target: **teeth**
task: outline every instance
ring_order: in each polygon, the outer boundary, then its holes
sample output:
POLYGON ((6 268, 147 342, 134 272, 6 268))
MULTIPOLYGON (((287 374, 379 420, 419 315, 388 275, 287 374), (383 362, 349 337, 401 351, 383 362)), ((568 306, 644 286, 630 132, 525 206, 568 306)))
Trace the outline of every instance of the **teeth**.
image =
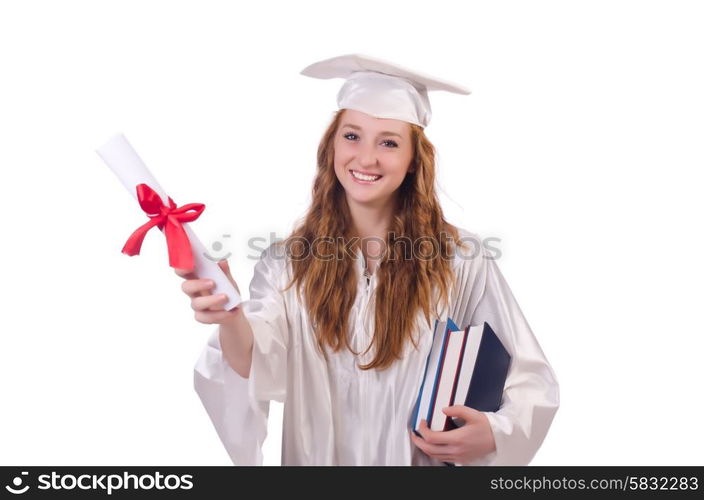
POLYGON ((374 181, 380 178, 381 177, 380 175, 374 176, 366 175, 352 170, 352 175, 357 178, 361 180, 370 181, 374 181))

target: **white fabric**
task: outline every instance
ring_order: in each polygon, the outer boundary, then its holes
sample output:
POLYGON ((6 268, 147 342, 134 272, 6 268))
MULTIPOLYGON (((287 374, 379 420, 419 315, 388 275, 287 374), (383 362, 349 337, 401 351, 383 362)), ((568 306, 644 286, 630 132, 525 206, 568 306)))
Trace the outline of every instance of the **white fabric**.
POLYGON ((351 75, 342 86, 337 95, 338 109, 352 109, 366 113, 377 118, 394 119, 412 123, 425 127, 429 122, 432 115, 430 103, 425 89, 417 89, 411 82, 406 79, 373 72, 366 72, 360 71, 351 75))
MULTIPOLYGON (((269 400, 284 401, 282 465, 443 465, 414 447, 410 439, 408 424, 417 395, 431 341, 433 321, 429 327, 422 314, 418 315, 419 353, 409 343, 404 358, 385 371, 363 371, 356 368, 357 359, 347 350, 329 354, 329 362, 317 351, 308 316, 296 299, 295 286, 283 293, 277 290, 285 287, 291 276, 290 265, 280 256, 274 258, 269 247, 256 265, 250 288, 250 299, 240 304, 253 329, 255 340, 250 378, 241 378, 222 357, 217 326, 195 366, 195 387, 234 465, 257 465, 262 463, 262 444, 267 434, 269 400)), ((501 409, 487 414, 496 442, 496 451, 465 465, 524 465, 529 463, 543 441, 559 405, 559 389, 555 375, 497 266, 482 250, 481 257, 471 258, 471 253, 458 252, 453 261, 458 285, 447 313, 460 326, 488 321, 512 356, 501 409)), ((364 260, 360 250, 356 260, 359 292, 351 312, 351 344, 358 352, 370 344, 374 317, 373 291, 376 286, 376 274, 372 275, 369 285, 363 275, 364 260)), ((461 229, 459 234, 467 240, 480 242, 479 236, 461 229)), ((366 364, 372 357, 371 351, 360 358, 366 364)))
POLYGON ((316 62, 307 66, 300 73, 306 76, 323 79, 338 78, 346 78, 345 82, 338 92, 337 97, 338 109, 352 109, 366 113, 377 118, 396 119, 426 127, 431 119, 432 113, 427 91, 440 90, 460 94, 471 94, 470 90, 457 84, 401 66, 393 62, 362 54, 347 54, 316 62))

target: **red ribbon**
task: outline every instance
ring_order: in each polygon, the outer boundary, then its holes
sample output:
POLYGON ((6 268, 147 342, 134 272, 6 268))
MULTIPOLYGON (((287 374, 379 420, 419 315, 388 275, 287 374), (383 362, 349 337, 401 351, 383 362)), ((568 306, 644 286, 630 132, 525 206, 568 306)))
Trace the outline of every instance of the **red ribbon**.
POLYGON ((193 256, 189 240, 182 223, 195 221, 204 210, 205 205, 200 203, 192 203, 177 207, 172 199, 168 196, 169 206, 165 206, 159 195, 146 184, 141 183, 136 186, 138 200, 141 207, 151 220, 134 231, 123 247, 122 252, 130 256, 138 255, 145 236, 152 227, 156 226, 163 231, 165 226, 165 234, 167 241, 170 267, 189 270, 193 269, 193 256))

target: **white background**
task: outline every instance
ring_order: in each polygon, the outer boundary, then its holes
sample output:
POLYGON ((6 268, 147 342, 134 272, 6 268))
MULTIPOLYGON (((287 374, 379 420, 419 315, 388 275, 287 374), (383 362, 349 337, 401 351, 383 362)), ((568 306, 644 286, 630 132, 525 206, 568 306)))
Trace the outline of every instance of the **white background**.
MULTIPOLYGON (((559 379, 562 405, 533 465, 700 464, 704 445, 702 389, 702 253, 702 182, 704 122, 704 18, 700 2, 622 1, 413 2, 409 1, 298 2, 124 1, 6 1, 0 5, 0 193, 2 204, 0 359, 0 465, 230 465, 230 461, 192 387, 193 366, 213 327, 196 322, 179 278, 169 268, 164 238, 156 229, 148 234, 139 257, 119 253, 126 239, 147 218, 94 151, 114 133, 123 132, 176 203, 204 202, 208 208, 192 226, 205 244, 223 241, 237 283, 246 291, 255 261, 246 241, 253 237, 286 236, 309 203, 318 141, 331 116, 341 80, 317 80, 298 75, 301 68, 320 59, 356 52, 374 55, 470 87, 471 96, 432 93, 433 119, 426 132, 439 151, 439 191, 449 221, 483 236, 501 238, 499 265, 559 379)), ((281 406, 273 408, 265 463, 279 464, 281 406)))

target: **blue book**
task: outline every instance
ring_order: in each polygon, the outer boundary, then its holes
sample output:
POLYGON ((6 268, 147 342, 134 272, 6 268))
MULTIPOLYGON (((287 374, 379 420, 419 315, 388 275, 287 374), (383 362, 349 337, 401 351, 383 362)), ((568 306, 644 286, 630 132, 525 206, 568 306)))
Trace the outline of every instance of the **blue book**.
MULTIPOLYGON (((466 328, 466 343, 462 358, 462 363, 456 379, 457 387, 451 404, 462 404, 479 411, 490 412, 498 411, 501 405, 504 387, 510 365, 511 357, 494 331, 488 323, 466 328)), ((449 428, 456 428, 457 426, 453 419, 448 419, 449 428)))
POLYGON ((511 357, 490 325, 486 322, 480 325, 465 327, 462 331, 449 317, 446 321, 435 321, 432 346, 427 358, 420 389, 410 421, 410 428, 419 436, 418 430, 421 419, 425 419, 431 429, 441 431, 449 430, 459 427, 456 421, 442 413, 443 407, 461 404, 480 411, 493 412, 500 408, 511 357))
POLYGON ((444 351, 449 332, 458 328, 455 324, 449 317, 446 321, 435 321, 433 333, 433 342, 427 358, 422 382, 413 412, 409 423, 411 428, 419 437, 420 435, 417 431, 422 419, 429 421, 432 412, 438 385, 440 372, 440 367, 443 360, 444 351))

